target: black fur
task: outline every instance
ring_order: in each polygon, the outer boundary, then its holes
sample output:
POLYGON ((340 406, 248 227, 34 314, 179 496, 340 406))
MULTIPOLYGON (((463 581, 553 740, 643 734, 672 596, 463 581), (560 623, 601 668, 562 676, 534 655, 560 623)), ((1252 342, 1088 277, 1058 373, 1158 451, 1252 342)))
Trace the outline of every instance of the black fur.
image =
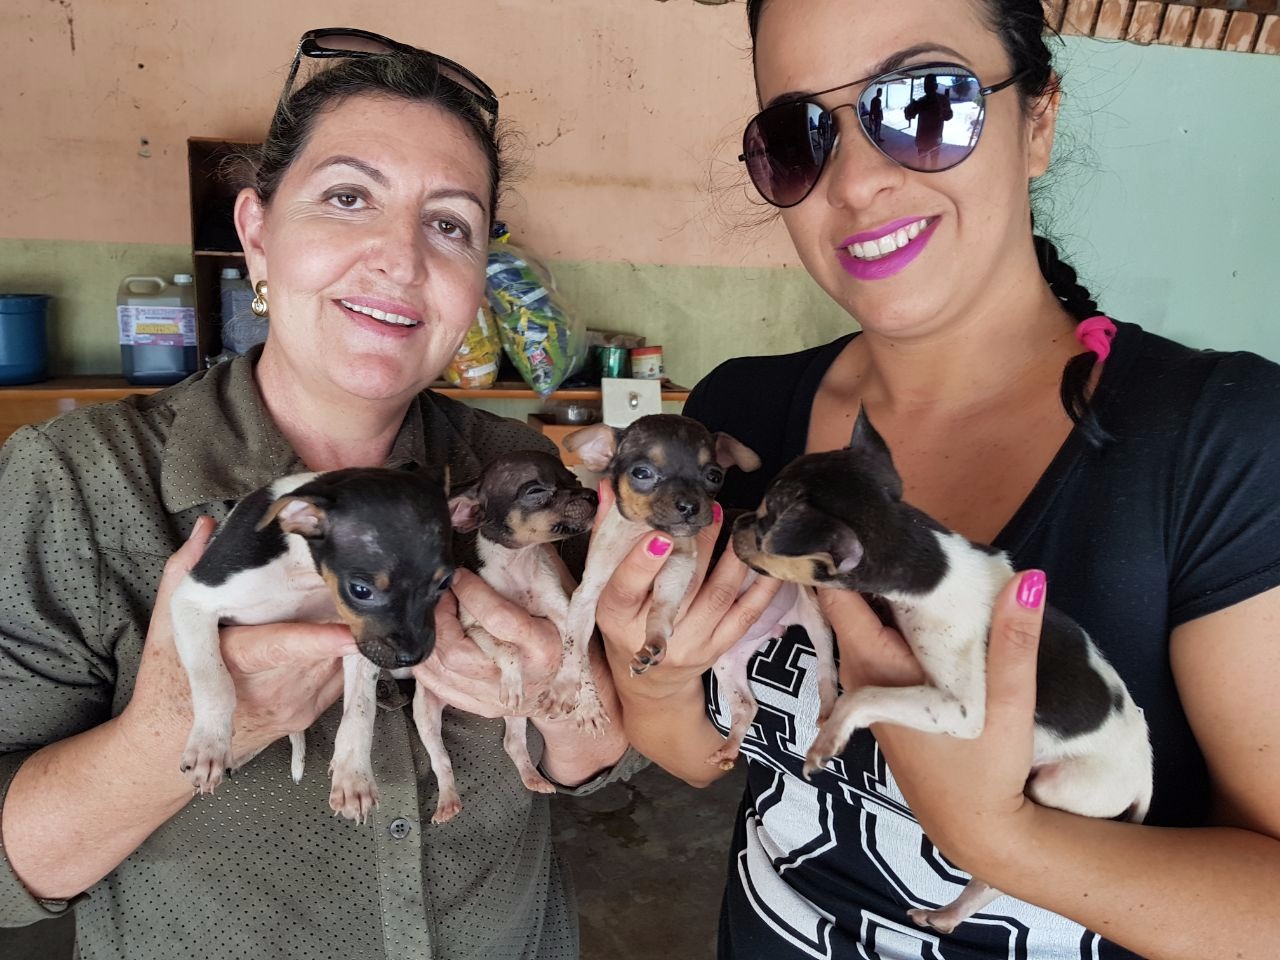
POLYGON ((1108 687, 1104 679, 1091 665, 1088 655, 1089 641, 1083 628, 1065 614, 1050 606, 1045 611, 1037 659, 1037 683, 1036 722, 1055 734, 1066 739, 1098 729, 1112 712, 1123 707, 1123 697, 1108 687))
POLYGON ((218 586, 226 582, 231 576, 249 569, 261 568, 283 555, 288 550, 285 535, 274 522, 260 530, 255 528, 273 501, 268 488, 262 488, 249 495, 234 507, 190 574, 197 582, 209 586, 218 586))

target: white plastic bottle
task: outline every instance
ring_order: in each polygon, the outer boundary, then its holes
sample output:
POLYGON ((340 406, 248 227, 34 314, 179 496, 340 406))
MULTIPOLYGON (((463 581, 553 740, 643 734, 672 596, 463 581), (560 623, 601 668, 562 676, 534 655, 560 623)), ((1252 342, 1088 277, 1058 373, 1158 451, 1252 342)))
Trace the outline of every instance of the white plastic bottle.
POLYGON ((132 276, 124 278, 118 290, 117 313, 122 359, 122 371, 128 383, 140 385, 162 385, 178 382, 197 370, 198 364, 194 283, 191 274, 175 274, 171 283, 160 277, 132 276))

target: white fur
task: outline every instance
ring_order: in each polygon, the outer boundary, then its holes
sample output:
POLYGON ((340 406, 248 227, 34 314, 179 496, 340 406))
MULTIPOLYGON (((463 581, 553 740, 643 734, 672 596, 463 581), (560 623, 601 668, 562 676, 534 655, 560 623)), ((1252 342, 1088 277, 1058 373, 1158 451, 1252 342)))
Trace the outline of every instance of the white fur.
POLYGON ((570 598, 567 614, 567 629, 562 632, 563 643, 561 665, 550 685, 549 707, 553 713, 564 715, 573 712, 581 725, 596 729, 608 721, 594 686, 589 660, 589 647, 596 623, 596 610, 600 596, 616 568, 631 549, 654 530, 644 524, 627 520, 614 503, 606 514, 592 538, 582 580, 570 598))

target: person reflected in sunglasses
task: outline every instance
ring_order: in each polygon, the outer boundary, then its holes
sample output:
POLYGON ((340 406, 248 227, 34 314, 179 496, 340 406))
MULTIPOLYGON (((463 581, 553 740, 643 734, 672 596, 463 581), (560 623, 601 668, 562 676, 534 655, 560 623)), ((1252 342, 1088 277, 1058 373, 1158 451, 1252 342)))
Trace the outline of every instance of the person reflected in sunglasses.
MULTIPOLYGON (((759 110, 744 127, 742 161, 761 200, 775 207, 805 268, 857 330, 789 355, 732 358, 697 384, 683 411, 758 453, 761 469, 728 476, 719 498, 725 512, 759 511, 767 484, 798 456, 847 447, 856 417, 864 412, 891 449, 904 500, 970 540, 1006 552, 1016 569, 1047 572, 1049 602, 1086 627, 1145 712, 1154 744, 1155 796, 1142 824, 1115 808, 1087 818, 1058 810, 1052 792, 1063 770, 1036 766, 1032 732, 1038 691, 1057 689, 1052 627, 1040 637, 1044 594, 1015 596, 1013 577, 994 608, 987 661, 988 712, 981 737, 965 741, 874 722, 810 780, 801 767, 821 724, 816 645, 795 628, 764 646, 745 668, 760 707, 741 747, 747 768, 721 913, 718 956, 724 960, 943 956, 970 959, 1260 956, 1279 940, 1280 764, 1260 762, 1257 744, 1280 742, 1280 713, 1267 704, 1280 679, 1274 629, 1280 607, 1280 366, 1250 354, 1199 352, 1104 315, 1074 270, 1034 227, 1029 185, 1049 169, 1060 97, 1041 0, 746 0, 759 110), (941 909, 959 896, 971 872, 1007 893, 968 899, 976 914, 941 909)), ((731 553, 710 568, 674 629, 662 668, 617 684, 629 737, 672 774, 704 787, 722 772, 706 762, 729 734, 734 692, 703 676, 769 603, 770 580, 758 580, 734 603, 748 574, 731 553)), ((920 664, 899 633, 855 592, 818 591, 838 641, 843 688, 913 686, 946 663, 920 664)), ((643 641, 644 588, 661 564, 638 548, 601 598, 600 632, 619 670, 643 641)), ((971 597, 973 580, 913 540, 879 559, 908 567, 924 592, 944 583, 971 597)), ((848 555, 822 525, 804 529, 797 565, 848 555)), ((850 491, 813 485, 796 503, 846 504, 850 491)), ((1133 243, 1142 243, 1143 219, 1135 212, 1133 243)))
POLYGON ((924 92, 922 96, 910 102, 904 110, 904 119, 916 122, 915 142, 921 171, 939 167, 939 154, 942 146, 944 125, 953 118, 949 93, 939 92, 937 74, 927 73, 923 82, 924 92))

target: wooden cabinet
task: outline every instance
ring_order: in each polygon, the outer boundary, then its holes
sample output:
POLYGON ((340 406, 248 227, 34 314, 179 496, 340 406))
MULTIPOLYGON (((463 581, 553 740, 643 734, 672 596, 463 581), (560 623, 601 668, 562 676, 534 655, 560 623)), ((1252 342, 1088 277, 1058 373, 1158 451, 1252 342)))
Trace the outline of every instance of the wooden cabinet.
POLYGON ((233 214, 235 199, 247 168, 244 162, 249 152, 258 147, 257 143, 210 138, 189 138, 187 142, 190 211, 199 357, 215 356, 222 351, 220 276, 224 267, 235 267, 245 276, 245 258, 234 224, 233 214))

